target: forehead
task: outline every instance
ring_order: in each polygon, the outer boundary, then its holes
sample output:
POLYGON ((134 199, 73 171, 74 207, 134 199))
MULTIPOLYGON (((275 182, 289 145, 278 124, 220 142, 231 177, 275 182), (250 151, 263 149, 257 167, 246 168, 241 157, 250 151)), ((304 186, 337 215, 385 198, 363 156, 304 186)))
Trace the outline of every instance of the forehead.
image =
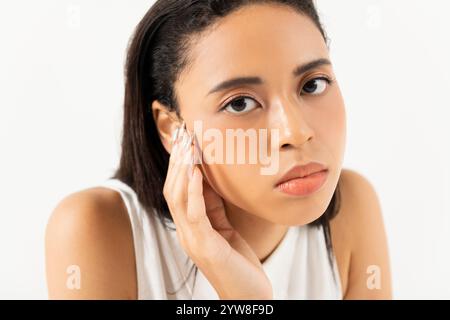
POLYGON ((190 49, 190 65, 180 78, 181 82, 185 80, 195 81, 197 86, 211 85, 235 76, 259 76, 281 74, 288 70, 292 71, 299 64, 310 61, 318 57, 328 57, 326 44, 319 30, 310 18, 286 6, 270 4, 259 4, 257 5, 248 5, 227 16, 195 39, 190 49))

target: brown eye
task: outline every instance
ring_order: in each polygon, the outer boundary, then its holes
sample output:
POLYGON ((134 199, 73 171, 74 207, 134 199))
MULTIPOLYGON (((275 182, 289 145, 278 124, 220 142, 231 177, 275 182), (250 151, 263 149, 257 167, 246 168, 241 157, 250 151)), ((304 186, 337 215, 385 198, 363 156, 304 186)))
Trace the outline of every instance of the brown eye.
POLYGON ((257 107, 258 103, 253 99, 249 97, 238 97, 226 105, 222 110, 226 111, 233 114, 244 114, 251 111, 257 107))
POLYGON ((332 82, 329 79, 322 77, 318 78, 316 78, 306 82, 302 89, 302 93, 312 95, 318 95, 322 93, 326 90, 327 86, 332 82))

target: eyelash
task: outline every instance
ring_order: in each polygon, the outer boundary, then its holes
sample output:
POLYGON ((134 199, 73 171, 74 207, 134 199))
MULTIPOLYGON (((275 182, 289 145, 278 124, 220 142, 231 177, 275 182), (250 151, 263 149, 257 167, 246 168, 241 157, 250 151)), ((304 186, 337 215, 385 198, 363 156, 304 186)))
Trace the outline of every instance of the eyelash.
MULTIPOLYGON (((223 104, 219 109, 220 112, 226 112, 226 108, 234 102, 241 99, 245 99, 247 98, 251 99, 256 100, 254 97, 246 95, 241 95, 232 98, 228 101, 223 104)), ((326 76, 317 76, 319 77, 312 78, 306 81, 302 86, 302 90, 305 85, 310 82, 316 80, 324 80, 327 84, 327 88, 333 84, 335 80, 330 78, 326 76)), ((314 96, 314 94, 308 94, 306 95, 310 95, 314 96)), ((243 115, 247 112, 242 112, 243 115)), ((321 95, 320 93, 318 96, 321 95)))
POLYGON ((329 86, 333 84, 334 83, 334 79, 330 78, 326 76, 320 76, 310 79, 303 84, 303 86, 307 83, 308 83, 314 80, 323 80, 327 82, 327 86, 329 86))

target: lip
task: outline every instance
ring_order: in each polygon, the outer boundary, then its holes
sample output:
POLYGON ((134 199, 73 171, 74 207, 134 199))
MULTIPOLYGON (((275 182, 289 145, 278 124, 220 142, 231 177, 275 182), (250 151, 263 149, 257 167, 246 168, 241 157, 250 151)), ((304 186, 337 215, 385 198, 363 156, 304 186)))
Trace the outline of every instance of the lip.
POLYGON ((327 167, 320 163, 316 162, 311 162, 302 166, 297 165, 292 168, 276 183, 275 188, 280 191, 289 195, 302 196, 310 195, 320 189, 326 181, 328 176, 328 171, 327 167))

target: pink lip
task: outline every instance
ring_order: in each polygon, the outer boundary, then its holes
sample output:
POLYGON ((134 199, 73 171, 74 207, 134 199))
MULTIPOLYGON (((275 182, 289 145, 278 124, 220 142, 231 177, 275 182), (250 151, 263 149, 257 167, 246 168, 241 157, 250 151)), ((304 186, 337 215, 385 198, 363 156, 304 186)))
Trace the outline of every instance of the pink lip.
POLYGON ((311 162, 306 165, 300 166, 296 166, 289 170, 275 185, 276 189, 284 193, 297 196, 303 196, 311 194, 319 190, 326 181, 328 174, 328 169, 322 164, 315 162, 311 162))

